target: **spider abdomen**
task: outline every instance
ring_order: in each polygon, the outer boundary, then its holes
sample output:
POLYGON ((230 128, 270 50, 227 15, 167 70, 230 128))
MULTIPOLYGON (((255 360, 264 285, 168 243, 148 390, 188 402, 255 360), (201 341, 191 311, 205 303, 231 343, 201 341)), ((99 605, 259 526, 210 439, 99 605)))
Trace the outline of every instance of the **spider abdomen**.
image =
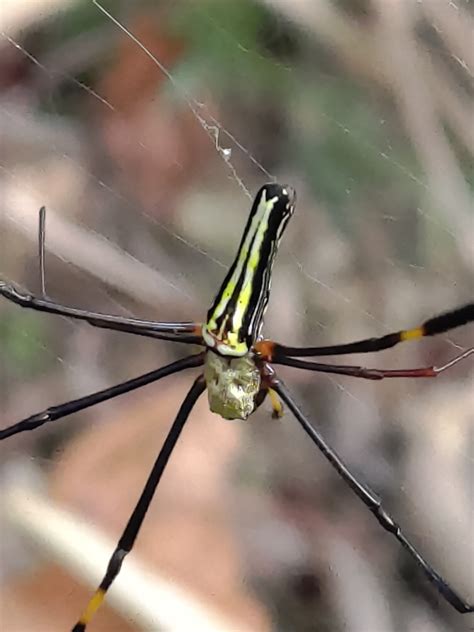
POLYGON ((248 354, 241 357, 222 357, 211 351, 207 352, 204 368, 204 375, 207 387, 209 404, 211 411, 217 413, 225 419, 233 420, 234 419, 245 420, 250 416, 257 406, 257 397, 261 390, 261 374, 252 356, 248 354))

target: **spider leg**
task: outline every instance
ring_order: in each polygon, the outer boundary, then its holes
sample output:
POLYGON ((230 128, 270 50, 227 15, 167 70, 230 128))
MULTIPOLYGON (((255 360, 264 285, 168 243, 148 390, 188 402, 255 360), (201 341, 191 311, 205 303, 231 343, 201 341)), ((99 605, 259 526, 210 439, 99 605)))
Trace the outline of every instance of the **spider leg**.
POLYGON ((316 347, 292 347, 266 340, 261 341, 256 343, 255 347, 270 359, 279 354, 287 356, 303 357, 375 352, 390 348, 404 341, 418 339, 427 336, 437 335, 474 321, 474 302, 434 317, 415 328, 392 333, 376 338, 370 338, 345 344, 316 347))
POLYGON ((342 478, 369 509, 384 529, 393 535, 408 552, 421 568, 428 579, 432 582, 444 599, 448 602, 460 613, 474 613, 474 604, 467 603, 424 558, 405 536, 400 527, 388 512, 383 508, 381 499, 354 475, 343 461, 324 439, 317 429, 312 426, 296 403, 284 384, 279 380, 272 385, 274 389, 292 412, 297 420, 311 439, 342 478))
POLYGON ((46 298, 36 296, 21 291, 13 285, 0 280, 0 295, 22 307, 38 311, 56 314, 88 322, 91 326, 121 331, 138 335, 193 344, 202 344, 200 324, 189 322, 160 322, 98 313, 62 305, 46 298))
POLYGON ((38 242, 39 276, 41 292, 39 297, 21 291, 13 285, 0 280, 0 294, 9 300, 25 308, 62 315, 68 317, 86 321, 93 326, 110 329, 143 336, 191 344, 202 344, 201 329, 200 324, 187 322, 181 323, 148 321, 144 320, 91 312, 62 305, 48 299, 45 289, 45 251, 46 229, 46 209, 43 205, 39 211, 38 242))
POLYGON ((42 206, 39 211, 38 241, 38 250, 39 272, 39 277, 41 292, 41 297, 46 299, 45 278, 45 249, 46 227, 46 207, 42 206))
POLYGON ((119 573, 124 559, 132 549, 136 538, 165 468, 177 442, 183 428, 196 401, 206 388, 202 374, 195 381, 183 402, 154 464, 140 497, 111 557, 105 574, 99 586, 83 612, 79 620, 73 628, 72 632, 84 632, 88 624, 104 600, 107 591, 119 573))
POLYGON ((0 431, 0 441, 21 432, 32 430, 46 423, 60 419, 66 416, 97 404, 114 398, 120 395, 157 381, 162 378, 189 368, 201 366, 204 361, 204 354, 200 353, 177 361, 143 375, 94 393, 62 404, 50 407, 45 410, 20 421, 0 431))
POLYGON ((272 418, 277 419, 282 418, 284 414, 284 410, 279 398, 276 392, 270 387, 267 392, 271 402, 272 408, 272 418))
POLYGON ((347 365, 336 365, 312 362, 277 354, 272 361, 273 364, 279 364, 318 372, 342 375, 374 380, 380 380, 386 378, 420 378, 418 377, 431 378, 435 377, 440 373, 447 370, 456 364, 474 353, 474 347, 471 347, 442 366, 433 366, 409 369, 378 369, 347 365))

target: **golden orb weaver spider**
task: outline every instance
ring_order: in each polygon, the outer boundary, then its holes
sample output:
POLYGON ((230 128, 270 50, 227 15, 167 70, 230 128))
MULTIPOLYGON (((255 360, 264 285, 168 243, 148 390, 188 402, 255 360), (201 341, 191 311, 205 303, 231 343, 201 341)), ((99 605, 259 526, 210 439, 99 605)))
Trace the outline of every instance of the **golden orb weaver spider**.
POLYGON ((443 365, 401 370, 370 369, 361 366, 318 363, 298 358, 374 352, 390 348, 401 342, 439 334, 474 321, 474 303, 468 304, 430 319, 415 328, 339 345, 312 347, 289 347, 260 337, 263 319, 269 296, 272 266, 282 234, 295 208, 295 192, 289 187, 271 183, 263 186, 256 195, 236 256, 209 311, 205 324, 190 322, 158 322, 91 312, 61 305, 46 298, 44 290, 44 208, 40 213, 40 251, 42 286, 41 298, 22 292, 12 285, 0 280, 0 295, 23 307, 83 320, 94 326, 154 338, 204 346, 203 351, 117 385, 47 409, 0 431, 0 440, 37 427, 193 367, 204 367, 203 373, 197 377, 185 398, 153 466, 141 495, 112 555, 101 583, 73 628, 73 632, 83 632, 103 601, 107 591, 118 574, 124 559, 132 548, 162 475, 190 413, 199 397, 207 387, 210 409, 226 419, 247 419, 269 394, 275 415, 282 414, 281 401, 288 407, 309 437, 352 490, 374 515, 384 529, 391 533, 411 556, 446 601, 460 613, 474 613, 474 605, 466 602, 424 558, 406 537, 397 523, 383 507, 380 498, 355 476, 317 430, 310 423, 284 384, 276 375, 272 365, 282 365, 314 371, 370 379, 435 377, 474 353, 473 346, 443 365))

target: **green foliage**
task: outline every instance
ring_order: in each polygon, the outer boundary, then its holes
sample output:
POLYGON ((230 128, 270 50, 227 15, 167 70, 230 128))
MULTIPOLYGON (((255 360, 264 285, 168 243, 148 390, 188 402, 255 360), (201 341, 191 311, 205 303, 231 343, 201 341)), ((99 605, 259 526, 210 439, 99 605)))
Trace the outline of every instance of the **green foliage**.
MULTIPOLYGON (((175 33, 185 37, 189 47, 185 61, 174 72, 192 93, 204 84, 218 102, 230 104, 235 121, 251 112, 251 121, 267 119, 270 111, 280 127, 277 131, 284 136, 284 127, 292 130, 283 147, 279 146, 267 153, 278 156, 274 163, 285 161, 304 173, 316 196, 336 213, 346 205, 348 197, 361 201, 365 197, 389 190, 395 204, 416 205, 421 192, 415 178, 421 177, 414 154, 397 118, 394 106, 380 95, 378 106, 373 91, 368 93, 337 67, 334 60, 315 43, 310 43, 282 18, 268 13, 265 8, 247 0, 235 3, 211 0, 207 2, 178 4, 173 15, 175 33)), ((264 142, 271 147, 273 138, 253 139, 255 145, 264 142)))
POLYGON ((173 30, 177 36, 184 37, 189 48, 186 63, 179 70, 189 78, 195 77, 216 95, 238 95, 241 100, 247 100, 253 97, 269 98, 277 93, 284 94, 289 82, 289 71, 272 53, 272 49, 281 52, 282 43, 288 41, 287 32, 264 7, 249 0, 242 0, 238 2, 223 2, 219 0, 210 0, 205 2, 178 5, 171 19, 173 30))
MULTIPOLYGON (((113 39, 105 37, 109 32, 113 37, 117 31, 108 18, 89 0, 82 0, 74 4, 66 11, 59 11, 49 25, 47 39, 38 38, 32 51, 41 61, 45 60, 48 67, 58 52, 63 53, 68 65, 64 76, 52 73, 49 89, 42 94, 41 108, 44 112, 81 118, 85 99, 88 95, 73 79, 86 86, 94 87, 97 77, 103 74, 106 61, 113 52, 113 39), (103 51, 100 43, 104 42, 103 51)), ((117 3, 112 0, 100 0, 102 6, 113 14, 117 9, 117 3)), ((61 73, 62 64, 58 64, 61 73)), ((55 61, 52 66, 54 72, 55 61)))
POLYGON ((386 103, 382 108, 376 108, 372 99, 347 79, 340 78, 323 81, 306 82, 307 89, 294 97, 294 135, 293 158, 305 173, 317 198, 333 206, 345 205, 348 195, 358 200, 369 194, 373 195, 382 190, 400 191, 405 198, 408 193, 414 201, 418 195, 419 186, 413 179, 407 178, 407 171, 419 178, 415 156, 400 132, 395 114, 386 103))
MULTIPOLYGON (((383 198, 383 209, 416 208, 425 194, 417 180, 423 181, 416 158, 391 101, 369 84, 364 85, 345 73, 327 47, 291 24, 285 18, 253 0, 234 2, 219 0, 184 1, 158 4, 149 0, 131 5, 105 2, 104 6, 121 22, 129 25, 132 18, 144 14, 156 22, 157 39, 173 36, 183 43, 183 55, 170 69, 174 78, 197 100, 216 108, 218 119, 241 140, 251 153, 271 171, 288 170, 303 174, 317 199, 325 205, 343 228, 347 206, 369 209, 372 202, 377 205, 383 198)), ((53 49, 81 37, 112 33, 115 44, 122 34, 91 2, 83 1, 57 19, 48 45, 53 49)), ((104 75, 108 58, 115 48, 108 45, 93 67, 89 60, 75 77, 92 87, 96 84, 95 77, 104 75)), ((79 89, 66 81, 54 103, 54 109, 71 113, 84 103, 74 98, 79 89)), ((165 83, 166 96, 179 101, 179 92, 169 83, 165 83)), ((356 3, 363 14, 364 3, 356 3)), ((157 68, 157 87, 160 72, 157 68)))
POLYGON ((45 355, 39 352, 41 342, 45 337, 45 332, 41 320, 37 314, 28 313, 18 309, 4 311, 0 320, 0 347, 2 351, 2 360, 5 369, 10 375, 28 378, 35 375, 43 368, 46 361, 45 355))

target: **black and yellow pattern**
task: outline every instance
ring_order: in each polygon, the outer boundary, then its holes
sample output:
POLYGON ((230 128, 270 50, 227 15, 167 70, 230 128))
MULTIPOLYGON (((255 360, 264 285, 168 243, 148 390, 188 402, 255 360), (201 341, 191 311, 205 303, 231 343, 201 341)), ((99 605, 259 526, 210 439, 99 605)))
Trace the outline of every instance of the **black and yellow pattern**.
POLYGON ((292 347, 268 341, 257 342, 257 347, 261 347, 268 359, 272 359, 283 356, 299 357, 322 356, 332 356, 357 353, 366 353, 375 352, 391 348, 404 341, 417 340, 427 336, 432 336, 446 332, 474 321, 474 303, 470 303, 427 320, 417 327, 388 334, 381 337, 374 337, 345 344, 316 347, 292 347))
POLYGON ((276 184, 267 184, 260 189, 253 204, 236 257, 208 313, 207 322, 203 327, 202 334, 207 345, 222 355, 236 357, 244 356, 248 353, 259 334, 269 295, 273 262, 285 227, 294 210, 296 193, 289 187, 276 184))

